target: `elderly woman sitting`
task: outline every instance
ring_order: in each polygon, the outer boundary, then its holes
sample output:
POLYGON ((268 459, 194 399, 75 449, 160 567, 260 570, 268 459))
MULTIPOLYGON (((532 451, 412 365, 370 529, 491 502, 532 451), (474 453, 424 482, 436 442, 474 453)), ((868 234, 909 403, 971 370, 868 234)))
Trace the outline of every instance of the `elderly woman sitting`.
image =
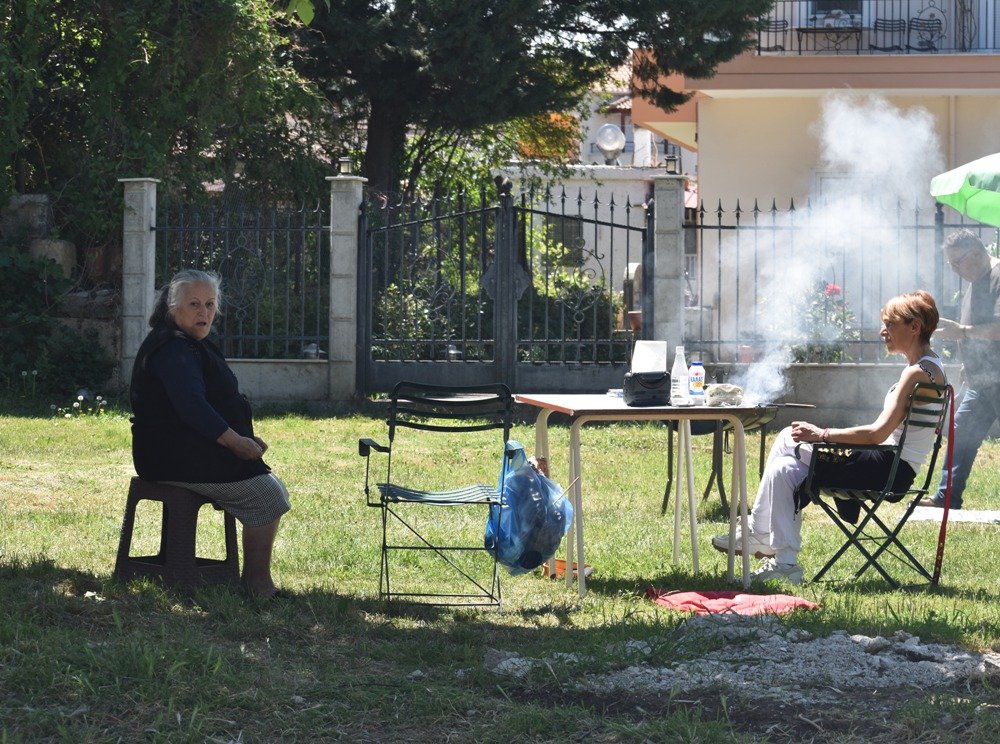
POLYGON ((268 445, 254 434, 250 404, 239 391, 237 380, 218 348, 207 338, 222 301, 219 276, 205 271, 185 270, 178 273, 162 291, 149 322, 151 330, 138 351, 133 370, 130 391, 134 465, 141 479, 175 484, 209 498, 242 523, 244 556, 243 587, 248 594, 270 598, 277 593, 271 574, 272 549, 281 516, 290 509, 287 490, 262 459, 268 445))

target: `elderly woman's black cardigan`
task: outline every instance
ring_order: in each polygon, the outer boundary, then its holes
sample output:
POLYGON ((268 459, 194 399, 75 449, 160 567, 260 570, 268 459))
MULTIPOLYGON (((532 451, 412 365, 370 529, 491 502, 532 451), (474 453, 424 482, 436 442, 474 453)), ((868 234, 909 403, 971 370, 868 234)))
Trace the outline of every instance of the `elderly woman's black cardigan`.
POLYGON ((132 453, 136 471, 142 479, 158 481, 203 482, 234 482, 270 472, 263 460, 241 460, 215 440, 228 426, 243 436, 253 436, 252 412, 249 403, 239 391, 237 380, 218 348, 209 340, 198 341, 180 331, 171 321, 151 331, 140 347, 133 368, 130 390, 132 412, 132 453), (161 380, 150 367, 150 360, 161 354, 193 355, 186 367, 189 372, 177 379, 161 380), (169 388, 189 393, 200 389, 203 380, 204 397, 198 396, 198 402, 206 402, 222 418, 198 416, 190 410, 179 413, 171 399, 169 388))

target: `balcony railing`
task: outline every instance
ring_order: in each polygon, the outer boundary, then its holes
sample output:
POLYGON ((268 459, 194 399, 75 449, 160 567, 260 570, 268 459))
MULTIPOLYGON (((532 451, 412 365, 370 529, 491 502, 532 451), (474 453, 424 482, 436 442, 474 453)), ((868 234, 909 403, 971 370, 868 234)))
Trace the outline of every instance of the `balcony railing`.
POLYGON ((759 54, 883 54, 1000 53, 1000 13, 995 0, 777 0, 770 15, 761 19, 757 48, 759 54))

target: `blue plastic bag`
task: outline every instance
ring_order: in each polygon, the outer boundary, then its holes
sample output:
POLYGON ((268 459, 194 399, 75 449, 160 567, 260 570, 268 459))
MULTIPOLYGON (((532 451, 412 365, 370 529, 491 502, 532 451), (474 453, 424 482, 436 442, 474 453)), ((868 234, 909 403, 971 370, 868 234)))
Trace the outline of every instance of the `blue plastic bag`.
POLYGON ((548 561, 555 553, 573 518, 573 508, 560 486, 534 469, 529 463, 523 445, 519 442, 512 440, 508 443, 497 489, 503 494, 502 504, 491 506, 484 536, 485 547, 514 575, 526 573, 548 561))

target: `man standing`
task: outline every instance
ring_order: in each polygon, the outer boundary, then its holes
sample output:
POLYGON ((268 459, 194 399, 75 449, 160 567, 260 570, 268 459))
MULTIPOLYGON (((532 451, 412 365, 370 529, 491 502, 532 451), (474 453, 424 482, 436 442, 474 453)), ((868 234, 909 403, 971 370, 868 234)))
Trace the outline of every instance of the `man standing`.
MULTIPOLYGON (((979 447, 993 424, 1000 416, 1000 260, 991 257, 977 235, 970 230, 964 229, 949 235, 945 242, 945 255, 951 268, 968 284, 964 295, 959 323, 941 318, 935 336, 943 340, 958 340, 967 390, 956 411, 953 454, 951 508, 962 509, 964 489, 979 447)), ((948 470, 945 464, 937 494, 921 500, 920 506, 944 507, 948 470)))

